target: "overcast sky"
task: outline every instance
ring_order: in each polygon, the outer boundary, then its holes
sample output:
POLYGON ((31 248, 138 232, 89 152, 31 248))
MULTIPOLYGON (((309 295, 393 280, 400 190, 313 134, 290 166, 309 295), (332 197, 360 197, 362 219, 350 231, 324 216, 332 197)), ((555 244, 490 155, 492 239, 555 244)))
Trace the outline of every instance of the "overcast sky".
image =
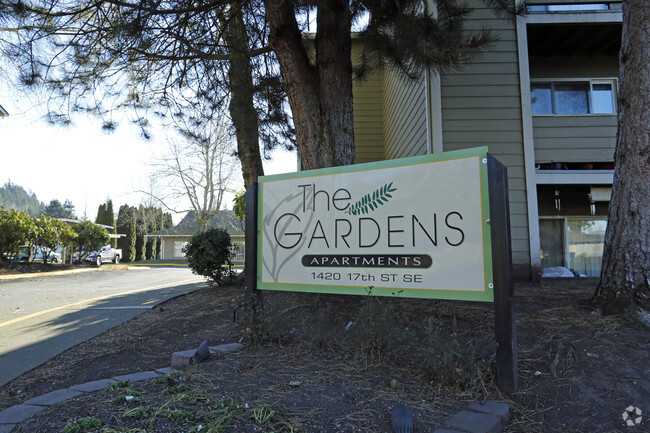
MULTIPOLYGON (((164 131, 155 129, 152 141, 140 140, 138 130, 131 127, 125 119, 116 131, 110 134, 103 133, 98 118, 76 117, 74 126, 66 127, 51 126, 41 118, 43 113, 23 96, 14 94, 0 83, 0 103, 11 115, 0 119, 0 185, 4 185, 8 180, 36 194, 39 200, 46 204, 53 199, 73 201, 78 216, 94 220, 98 206, 110 197, 116 212, 121 204, 139 205, 143 199, 143 194, 136 191, 149 189, 149 175, 152 171, 149 162, 167 146, 167 136, 164 131)), ((295 153, 275 151, 273 160, 265 165, 266 175, 297 170, 295 153)), ((232 202, 230 198, 226 202, 228 208, 232 208, 232 202)), ((175 221, 180 220, 180 216, 174 216, 175 221)), ((242 183, 236 189, 244 188, 242 183)))

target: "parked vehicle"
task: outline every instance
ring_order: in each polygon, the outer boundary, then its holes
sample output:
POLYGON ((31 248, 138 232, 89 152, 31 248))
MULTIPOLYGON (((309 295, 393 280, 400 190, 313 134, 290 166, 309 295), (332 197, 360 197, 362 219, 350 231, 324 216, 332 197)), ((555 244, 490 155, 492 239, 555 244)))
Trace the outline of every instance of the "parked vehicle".
MULTIPOLYGON (((61 262, 61 254, 53 251, 50 251, 47 256, 47 262, 52 263, 57 263, 61 262)), ((44 260, 44 256, 43 252, 39 251, 33 257, 32 261, 35 262, 43 262, 44 260)))
MULTIPOLYGON (((31 256, 31 262, 43 262, 45 257, 43 250, 47 250, 45 248, 41 249, 40 247, 31 247, 34 252, 31 256)), ((15 260, 25 262, 30 261, 29 246, 20 246, 20 253, 16 256, 15 260)), ((47 263, 57 263, 61 262, 61 254, 57 252, 50 250, 47 254, 47 263)))
POLYGON ((91 263, 100 266, 104 263, 112 262, 113 263, 118 264, 121 259, 122 255, 122 249, 113 249, 110 245, 106 245, 101 247, 99 251, 90 253, 84 260, 84 262, 91 263))

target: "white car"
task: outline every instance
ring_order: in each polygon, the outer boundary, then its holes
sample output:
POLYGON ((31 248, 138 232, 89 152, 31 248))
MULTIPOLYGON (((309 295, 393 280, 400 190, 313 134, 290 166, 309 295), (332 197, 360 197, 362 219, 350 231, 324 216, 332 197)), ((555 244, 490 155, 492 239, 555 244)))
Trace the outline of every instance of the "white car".
MULTIPOLYGON (((54 251, 50 251, 47 256, 47 263, 59 263, 61 260, 61 254, 54 251)), ((32 257, 32 262, 44 262, 44 255, 42 251, 38 250, 32 257)), ((16 260, 25 262, 29 260, 29 254, 23 253, 16 257, 16 260)))

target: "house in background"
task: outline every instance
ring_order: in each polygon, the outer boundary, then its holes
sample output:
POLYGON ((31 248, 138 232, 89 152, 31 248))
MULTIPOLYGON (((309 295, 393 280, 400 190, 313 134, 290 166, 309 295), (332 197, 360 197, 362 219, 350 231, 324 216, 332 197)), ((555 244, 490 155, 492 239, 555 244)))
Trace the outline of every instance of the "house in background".
POLYGON ((456 71, 425 75, 418 81, 411 81, 391 72, 378 73, 354 88, 355 141, 358 163, 442 152, 487 145, 490 153, 506 165, 508 171, 513 267, 515 278, 538 280, 546 268, 567 267, 584 276, 599 276, 608 205, 613 177, 615 140, 617 127, 616 96, 622 16, 620 3, 573 0, 528 0, 526 16, 515 19, 505 18, 476 0, 470 0, 474 10, 464 25, 467 31, 491 30, 498 39, 482 54, 469 60, 456 71))
MULTIPOLYGON (((192 213, 188 213, 175 227, 161 230, 151 233, 145 234, 145 242, 149 239, 158 239, 161 243, 160 260, 185 260, 185 255, 182 250, 192 236, 198 232, 198 225, 194 216, 192 213)), ((233 263, 238 264, 243 264, 244 260, 245 237, 242 229, 232 210, 222 210, 208 222, 208 228, 213 227, 220 227, 226 229, 230 235, 232 244, 234 245, 236 253, 233 263)))

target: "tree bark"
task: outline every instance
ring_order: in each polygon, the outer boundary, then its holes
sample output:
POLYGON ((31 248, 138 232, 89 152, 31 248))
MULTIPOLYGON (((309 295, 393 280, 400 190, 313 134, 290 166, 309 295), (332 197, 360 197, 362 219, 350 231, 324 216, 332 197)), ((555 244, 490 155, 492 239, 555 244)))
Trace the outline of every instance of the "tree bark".
POLYGON ((623 0, 622 44, 620 53, 618 107, 618 127, 612 199, 610 203, 600 282, 592 300, 607 314, 622 313, 631 303, 648 307, 650 295, 650 78, 650 10, 646 0, 623 0))
POLYGON ((349 3, 343 0, 321 1, 318 5, 317 32, 315 44, 316 64, 310 63, 309 56, 296 20, 293 2, 288 0, 274 1, 269 0, 265 2, 267 21, 270 29, 269 42, 277 57, 292 111, 293 119, 296 129, 296 138, 303 169, 310 169, 353 164, 355 160, 352 105, 352 79, 350 17, 349 3))
MULTIPOLYGON (((237 152, 241 163, 245 189, 260 176, 264 176, 264 171, 259 147, 258 114, 254 106, 254 87, 252 77, 252 69, 250 57, 242 56, 230 60, 228 73, 231 95, 229 109, 234 128, 236 132, 237 152)), ((241 8, 233 13, 227 26, 224 36, 233 53, 244 53, 249 51, 248 38, 241 8)))

